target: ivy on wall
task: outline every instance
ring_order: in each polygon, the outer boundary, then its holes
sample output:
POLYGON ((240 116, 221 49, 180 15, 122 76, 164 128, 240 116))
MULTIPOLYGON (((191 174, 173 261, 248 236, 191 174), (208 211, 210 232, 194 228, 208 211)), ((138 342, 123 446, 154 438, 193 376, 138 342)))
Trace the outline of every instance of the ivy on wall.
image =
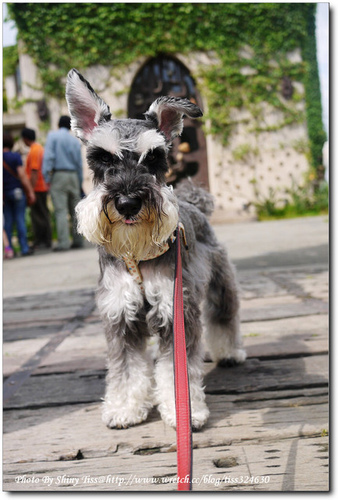
MULTIPOLYGON (((12 46, 6 47, 3 48, 3 79, 7 77, 15 74, 17 66, 19 62, 19 58, 18 49, 16 45, 12 46)), ((4 85, 3 87, 4 88, 3 97, 3 112, 7 112, 8 108, 7 97, 4 85)))
POLYGON ((245 107, 258 115, 259 103, 266 102, 281 112, 284 118, 280 126, 304 120, 304 116, 296 112, 293 104, 301 98, 295 91, 292 96, 290 105, 280 98, 281 81, 283 76, 305 83, 309 135, 314 166, 318 161, 318 153, 325 139, 321 124, 321 107, 314 34, 315 4, 293 3, 274 4, 264 3, 95 3, 8 3, 9 14, 15 21, 26 48, 39 68, 46 95, 64 96, 64 78, 71 67, 84 68, 97 64, 121 68, 142 56, 153 57, 160 53, 173 54, 187 54, 192 51, 205 51, 216 56, 215 65, 201 70, 199 77, 207 94, 211 132, 219 136, 225 145, 233 128, 231 109, 245 107), (291 63, 286 55, 298 47, 302 47, 303 63, 291 63), (250 56, 240 51, 243 47, 250 47, 250 56), (251 70, 243 73, 243 66, 251 70))
POLYGON ((306 92, 306 106, 308 133, 311 153, 312 165, 317 167, 322 165, 322 151, 323 145, 326 139, 326 135, 322 123, 322 109, 320 95, 320 85, 318 73, 317 58, 315 57, 316 51, 315 26, 315 19, 314 15, 307 15, 307 37, 305 37, 303 44, 303 57, 307 64, 307 69, 304 80, 306 92))
POLYGON ((3 48, 3 77, 5 77, 10 76, 15 74, 17 66, 19 62, 19 58, 18 49, 16 45, 12 46, 6 47, 3 48))

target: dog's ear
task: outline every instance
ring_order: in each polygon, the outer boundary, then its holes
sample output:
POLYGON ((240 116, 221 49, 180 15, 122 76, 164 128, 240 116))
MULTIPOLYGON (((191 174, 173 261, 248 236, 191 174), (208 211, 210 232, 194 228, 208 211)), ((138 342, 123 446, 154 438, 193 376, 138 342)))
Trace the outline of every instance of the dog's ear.
POLYGON ((170 142, 177 136, 181 135, 183 128, 183 116, 185 115, 191 118, 197 118, 202 116, 203 114, 200 108, 187 99, 163 96, 154 101, 145 115, 148 119, 154 120, 155 118, 159 130, 165 135, 167 141, 170 142))
POLYGON ((81 140, 85 142, 88 140, 94 129, 97 126, 103 121, 109 121, 112 117, 108 106, 95 92, 89 83, 76 69, 72 69, 68 74, 66 89, 66 98, 71 118, 71 125, 72 129, 81 140))

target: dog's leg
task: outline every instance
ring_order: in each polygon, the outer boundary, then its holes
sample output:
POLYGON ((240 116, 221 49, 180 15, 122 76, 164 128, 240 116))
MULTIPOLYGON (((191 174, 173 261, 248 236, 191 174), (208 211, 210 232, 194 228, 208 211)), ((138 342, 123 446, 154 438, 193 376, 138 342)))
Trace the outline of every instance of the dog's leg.
MULTIPOLYGON (((125 428, 139 423, 147 419, 149 411, 152 407, 151 386, 151 380, 152 374, 150 368, 150 363, 147 359, 145 353, 146 346, 144 341, 136 346, 127 342, 111 330, 107 332, 108 344, 108 371, 106 379, 106 391, 103 406, 102 418, 104 422, 108 427, 125 428)), ((126 338, 130 334, 126 331, 126 338)))
MULTIPOLYGON (((155 366, 155 375, 156 387, 155 392, 156 402, 158 405, 158 409, 164 422, 172 427, 176 427, 176 412, 175 399, 173 358, 172 347, 162 352, 155 366)), ((189 382, 191 405, 191 417, 193 430, 199 430, 206 422, 209 415, 209 411, 205 402, 205 395, 203 389, 203 357, 196 352, 192 355, 188 356, 188 366, 189 382)))
POLYGON ((194 430, 200 429, 206 422, 210 413, 205 401, 205 397, 203 381, 204 375, 203 361, 202 330, 200 303, 198 298, 199 294, 195 288, 193 281, 189 282, 187 275, 183 270, 184 315, 188 369, 191 406, 191 414, 192 426, 194 430))
POLYGON ((152 377, 150 361, 147 357, 146 350, 147 329, 142 295, 137 284, 135 284, 130 276, 125 273, 120 276, 114 269, 110 269, 104 276, 97 297, 98 306, 105 325, 105 330, 108 346, 108 371, 106 379, 106 391, 104 400, 102 417, 105 424, 109 427, 124 428, 144 421, 153 405, 152 400, 152 377), (103 286, 113 279, 115 287, 103 286))
MULTIPOLYGON (((158 409, 164 422, 173 427, 176 427, 176 412, 175 399, 174 378, 173 353, 172 342, 168 342, 165 346, 163 345, 155 366, 155 380, 156 384, 155 393, 156 402, 158 405, 158 409)), ((194 430, 200 429, 206 422, 209 415, 209 411, 205 402, 205 396, 203 388, 203 358, 200 341, 195 341, 193 346, 187 347, 187 356, 189 383, 191 404, 191 414, 192 426, 194 430)), ((168 334, 172 336, 172 331, 168 334)), ((186 327, 186 335, 188 333, 186 327)), ((197 334, 195 329, 194 334, 197 334)))
MULTIPOLYGON (((162 300, 158 305, 154 304, 154 308, 147 317, 152 329, 158 333, 160 338, 159 349, 159 355, 155 365, 155 400, 162 418, 168 425, 176 427, 176 419, 174 380, 173 355, 172 292, 172 281, 170 291, 165 297, 162 293, 162 300), (171 311, 165 318, 161 317, 161 311, 171 311), (163 299, 168 304, 164 304, 163 299)), ((193 288, 193 283, 184 286, 185 296, 184 300, 185 310, 185 326, 188 368, 191 403, 192 426, 195 430, 201 428, 205 423, 210 414, 205 402, 205 395, 203 389, 203 359, 201 341, 201 327, 199 307, 190 292, 193 288)), ((162 291, 166 288, 162 286, 162 291)))
POLYGON ((240 329, 238 287, 236 279, 235 270, 229 260, 225 250, 221 247, 216 247, 213 251, 211 259, 211 276, 207 291, 206 298, 204 305, 204 334, 209 352, 213 361, 217 362, 222 366, 231 366, 235 364, 244 362, 246 358, 246 354, 242 347, 242 343, 240 329))

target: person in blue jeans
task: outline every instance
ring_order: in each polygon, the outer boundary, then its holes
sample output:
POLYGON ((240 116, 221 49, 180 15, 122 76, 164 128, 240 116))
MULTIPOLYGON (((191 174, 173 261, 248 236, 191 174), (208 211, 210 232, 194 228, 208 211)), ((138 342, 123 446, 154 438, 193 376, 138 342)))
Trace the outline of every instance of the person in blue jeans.
POLYGON ((14 225, 16 225, 21 252, 22 256, 31 255, 32 252, 29 247, 27 237, 27 232, 25 218, 25 214, 27 203, 31 204, 35 202, 35 193, 26 175, 20 154, 12 152, 14 142, 12 136, 7 132, 3 132, 3 203, 4 227, 9 243, 9 248, 5 249, 5 256, 12 248, 12 234, 14 225))

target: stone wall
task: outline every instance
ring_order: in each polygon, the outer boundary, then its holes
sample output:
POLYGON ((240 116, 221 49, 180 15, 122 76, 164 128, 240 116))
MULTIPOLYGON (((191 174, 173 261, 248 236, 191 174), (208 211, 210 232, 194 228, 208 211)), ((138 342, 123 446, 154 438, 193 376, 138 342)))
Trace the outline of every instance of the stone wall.
MULTIPOLYGON (((215 218, 235 219, 244 217, 251 217, 255 214, 254 201, 260 201, 271 196, 273 192, 278 201, 287 198, 285 190, 296 184, 302 184, 309 165, 305 154, 307 150, 307 132, 305 123, 284 127, 274 131, 258 133, 252 130, 253 119, 249 119, 247 124, 239 123, 232 134, 228 147, 223 147, 212 136, 208 136, 208 148, 210 188, 216 199, 216 205, 215 218)), ((278 113, 265 106, 264 119, 266 123, 278 123, 278 113)), ((241 119, 244 113, 238 113, 237 119, 241 119)))

